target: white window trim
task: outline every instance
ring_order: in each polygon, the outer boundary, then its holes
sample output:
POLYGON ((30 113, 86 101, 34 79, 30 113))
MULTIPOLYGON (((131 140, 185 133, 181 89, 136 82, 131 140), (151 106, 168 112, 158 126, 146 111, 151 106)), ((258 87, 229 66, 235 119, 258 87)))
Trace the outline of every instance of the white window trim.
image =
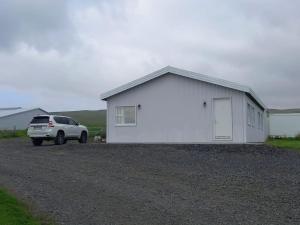
POLYGON ((115 112, 114 116, 115 120, 115 126, 118 127, 132 127, 137 125, 137 109, 136 105, 121 105, 119 106, 115 106, 115 112), (120 107, 134 107, 135 109, 135 123, 121 124, 117 123, 116 116, 117 112, 117 108, 120 107))

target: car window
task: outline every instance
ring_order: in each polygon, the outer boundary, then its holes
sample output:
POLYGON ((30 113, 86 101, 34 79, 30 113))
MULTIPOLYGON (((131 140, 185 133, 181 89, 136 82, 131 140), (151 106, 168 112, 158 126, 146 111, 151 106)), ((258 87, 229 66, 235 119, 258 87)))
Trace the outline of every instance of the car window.
POLYGON ((49 117, 47 116, 36 116, 38 117, 34 117, 31 122, 31 124, 47 123, 49 123, 49 117))
POLYGON ((69 119, 65 117, 62 117, 62 121, 64 125, 65 124, 68 125, 69 123, 69 119))
POLYGON ((63 124, 69 124, 69 119, 65 117, 54 117, 54 121, 55 119, 56 123, 63 124))
POLYGON ((61 124, 62 123, 61 118, 62 117, 54 117, 55 122, 61 124))

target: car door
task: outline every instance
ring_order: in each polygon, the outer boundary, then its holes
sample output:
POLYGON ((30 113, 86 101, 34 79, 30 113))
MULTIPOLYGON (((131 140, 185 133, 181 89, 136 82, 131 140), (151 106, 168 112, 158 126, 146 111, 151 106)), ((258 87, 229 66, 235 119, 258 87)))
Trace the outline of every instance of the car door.
POLYGON ((80 130, 78 126, 78 123, 73 120, 69 118, 68 119, 69 123, 70 135, 73 137, 79 137, 80 133, 80 130))
POLYGON ((61 124, 63 125, 63 129, 65 133, 65 136, 68 137, 72 137, 72 133, 71 126, 69 124, 69 119, 66 117, 61 117, 61 124))

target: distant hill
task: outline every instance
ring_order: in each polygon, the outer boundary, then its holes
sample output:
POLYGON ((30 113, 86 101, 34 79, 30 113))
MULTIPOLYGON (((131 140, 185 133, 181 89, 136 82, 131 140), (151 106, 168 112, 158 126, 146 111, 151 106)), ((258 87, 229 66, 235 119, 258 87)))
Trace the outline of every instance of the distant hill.
POLYGON ((65 116, 72 117, 72 118, 80 123, 89 127, 98 127, 105 128, 106 126, 106 110, 83 110, 81 111, 75 111, 55 112, 51 112, 50 114, 60 115, 65 116))

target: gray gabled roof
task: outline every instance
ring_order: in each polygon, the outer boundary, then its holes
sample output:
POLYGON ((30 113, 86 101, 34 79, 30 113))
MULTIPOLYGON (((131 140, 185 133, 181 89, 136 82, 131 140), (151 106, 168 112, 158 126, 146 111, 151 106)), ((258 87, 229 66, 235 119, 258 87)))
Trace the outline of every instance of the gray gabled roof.
POLYGON ((189 78, 209 83, 229 88, 247 93, 255 99, 259 105, 260 105, 264 108, 267 108, 266 107, 263 103, 257 96, 252 89, 247 86, 236 83, 221 79, 212 77, 197 73, 177 68, 170 66, 168 66, 140 78, 121 86, 104 93, 101 96, 101 100, 105 100, 114 95, 118 94, 134 87, 142 84, 153 79, 161 76, 167 73, 170 73, 189 78))
POLYGON ((22 113, 36 110, 40 110, 44 112, 46 114, 50 114, 44 110, 40 108, 36 108, 28 109, 21 108, 17 107, 19 108, 4 108, 0 109, 0 118, 13 115, 22 113))

